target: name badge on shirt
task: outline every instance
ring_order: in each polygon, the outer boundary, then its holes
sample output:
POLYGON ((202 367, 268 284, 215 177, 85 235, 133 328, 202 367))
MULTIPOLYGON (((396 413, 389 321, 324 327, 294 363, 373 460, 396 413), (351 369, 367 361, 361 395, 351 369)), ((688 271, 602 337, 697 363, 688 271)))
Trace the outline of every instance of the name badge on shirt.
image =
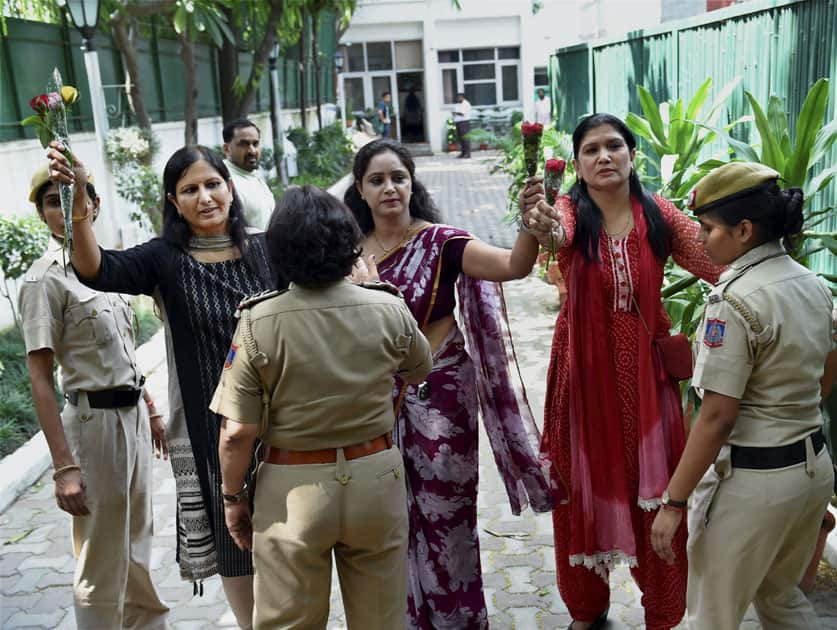
POLYGON ((224 369, 230 369, 236 355, 238 347, 234 344, 231 344, 231 346, 225 361, 224 365, 224 369))
POLYGON ((715 319, 708 319, 707 322, 703 340, 705 345, 710 348, 717 347, 721 347, 723 344, 726 324, 725 320, 715 319))

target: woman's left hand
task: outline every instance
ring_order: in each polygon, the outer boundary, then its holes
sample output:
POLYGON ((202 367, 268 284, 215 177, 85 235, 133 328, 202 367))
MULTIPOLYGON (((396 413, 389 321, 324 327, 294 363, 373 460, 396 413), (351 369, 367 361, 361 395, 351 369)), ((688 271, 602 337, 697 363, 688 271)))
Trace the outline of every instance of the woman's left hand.
POLYGON ((651 535, 651 541, 653 550, 659 557, 670 565, 674 563, 676 559, 672 546, 672 541, 681 523, 684 514, 678 510, 667 509, 662 506, 658 511, 652 526, 651 535))
POLYGON ((226 525, 233 541, 240 550, 252 551, 252 524, 248 501, 240 503, 224 502, 226 525))

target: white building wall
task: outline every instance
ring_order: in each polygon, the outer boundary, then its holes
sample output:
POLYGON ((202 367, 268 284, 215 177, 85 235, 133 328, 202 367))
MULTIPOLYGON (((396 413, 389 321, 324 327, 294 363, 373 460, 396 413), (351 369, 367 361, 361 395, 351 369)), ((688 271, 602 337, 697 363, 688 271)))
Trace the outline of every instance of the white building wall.
POLYGON ((530 0, 461 0, 461 10, 457 10, 450 0, 361 0, 341 43, 347 45, 370 42, 403 41, 422 39, 424 55, 424 85, 426 133, 433 151, 442 151, 446 120, 450 117, 452 106, 442 103, 442 78, 438 60, 438 50, 514 46, 520 46, 519 79, 519 107, 527 118, 533 117, 534 103, 534 68, 548 65, 549 55, 558 48, 594 38, 613 35, 657 24, 660 20, 660 0, 544 0, 542 9, 533 16, 530 0))

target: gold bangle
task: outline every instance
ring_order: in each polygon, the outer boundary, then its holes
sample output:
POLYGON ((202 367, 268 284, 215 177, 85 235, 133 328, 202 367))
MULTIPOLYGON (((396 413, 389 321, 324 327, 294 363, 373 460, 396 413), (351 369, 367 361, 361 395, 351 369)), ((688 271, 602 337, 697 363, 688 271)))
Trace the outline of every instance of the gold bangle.
POLYGON ((92 216, 92 211, 88 211, 85 215, 80 217, 72 216, 72 222, 75 223, 83 222, 92 216))
POLYGON ((71 465, 66 465, 59 468, 55 470, 52 476, 53 480, 55 481, 64 473, 70 470, 77 470, 81 471, 80 465, 74 464, 69 464, 71 465))

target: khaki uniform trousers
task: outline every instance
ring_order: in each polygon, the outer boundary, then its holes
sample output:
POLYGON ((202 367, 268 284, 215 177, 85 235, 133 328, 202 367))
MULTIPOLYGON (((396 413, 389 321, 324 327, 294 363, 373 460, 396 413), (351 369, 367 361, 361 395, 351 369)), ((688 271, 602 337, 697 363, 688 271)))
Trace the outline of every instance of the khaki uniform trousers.
POLYGON ((809 452, 809 462, 782 469, 761 471, 734 468, 730 477, 721 482, 710 508, 706 528, 689 553, 689 570, 687 596, 689 630, 737 630, 749 605, 753 602, 764 630, 811 630, 820 626, 813 608, 798 586, 813 553, 821 521, 831 494, 834 475, 831 460, 825 448, 816 456, 809 452))
POLYGON ((131 408, 109 409, 91 409, 83 392, 76 407, 67 403, 62 414, 62 420, 68 443, 82 472, 90 515, 73 518, 72 532, 76 565, 74 580, 74 604, 77 627, 81 630, 110 630, 125 628, 154 630, 168 627, 166 617, 169 609, 160 599, 152 583, 149 570, 153 529, 152 506, 152 460, 149 418, 144 403, 131 408))
POLYGON ((359 630, 396 630, 405 628, 407 600, 407 560, 408 522, 406 492, 401 453, 395 447, 347 462, 339 449, 337 462, 332 464, 282 465, 262 464, 259 469, 253 517, 255 629, 305 629, 326 628, 329 611, 333 552, 335 557, 348 628, 359 630))

